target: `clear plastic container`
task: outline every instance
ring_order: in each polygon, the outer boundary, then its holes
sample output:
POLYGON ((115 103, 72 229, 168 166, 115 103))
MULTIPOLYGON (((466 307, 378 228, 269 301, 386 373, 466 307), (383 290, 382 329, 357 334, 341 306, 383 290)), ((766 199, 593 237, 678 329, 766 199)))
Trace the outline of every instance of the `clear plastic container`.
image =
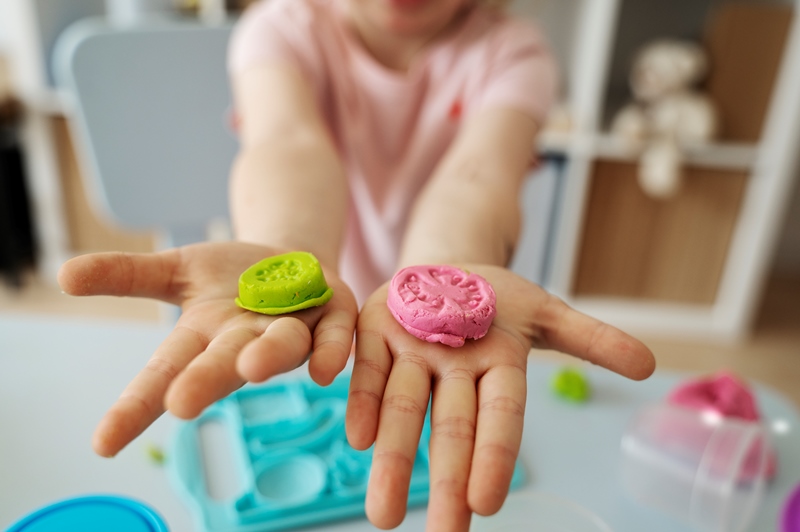
POLYGON ((643 504, 664 511, 704 532, 738 532, 746 529, 756 514, 762 500, 767 468, 768 430, 760 423, 731 419, 664 404, 657 404, 641 409, 631 421, 622 440, 622 474, 623 484, 630 495, 643 504))
POLYGON ((612 532, 608 525, 592 512, 568 500, 547 493, 537 492, 516 492, 509 495, 500 511, 493 516, 485 517, 473 515, 470 532, 612 532))

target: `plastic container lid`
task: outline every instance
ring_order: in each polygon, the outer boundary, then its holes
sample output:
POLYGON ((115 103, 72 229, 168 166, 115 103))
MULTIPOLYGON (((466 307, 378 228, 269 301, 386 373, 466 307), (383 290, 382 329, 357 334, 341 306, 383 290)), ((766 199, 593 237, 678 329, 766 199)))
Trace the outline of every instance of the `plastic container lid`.
POLYGON ((61 501, 42 508, 25 517, 10 528, 7 532, 61 532, 69 530, 79 530, 83 532, 102 532, 110 530, 117 532, 168 532, 167 525, 155 511, 142 503, 126 498, 114 496, 88 496, 61 501))
POLYGON ((790 494, 784 505, 782 513, 781 526, 782 524, 781 532, 800 532, 800 484, 798 484, 790 494))

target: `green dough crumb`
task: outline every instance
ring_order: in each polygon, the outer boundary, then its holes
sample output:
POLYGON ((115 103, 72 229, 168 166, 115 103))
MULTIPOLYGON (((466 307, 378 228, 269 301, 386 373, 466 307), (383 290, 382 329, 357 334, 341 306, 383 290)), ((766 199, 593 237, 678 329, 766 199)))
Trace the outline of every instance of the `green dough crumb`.
POLYGON ((591 392, 589 382, 582 372, 572 368, 561 368, 554 376, 551 382, 551 388, 556 395, 562 398, 573 402, 580 403, 588 401, 591 392))
POLYGON ((305 252, 292 252, 267 258, 249 267, 239 278, 239 296, 235 301, 239 307, 263 314, 274 315, 284 314, 316 306, 324 305, 333 297, 333 291, 327 285, 320 263, 313 254, 305 252))
POLYGON ((165 460, 165 456, 163 450, 158 446, 154 444, 148 444, 146 449, 147 455, 150 461, 154 464, 159 466, 163 465, 165 460))

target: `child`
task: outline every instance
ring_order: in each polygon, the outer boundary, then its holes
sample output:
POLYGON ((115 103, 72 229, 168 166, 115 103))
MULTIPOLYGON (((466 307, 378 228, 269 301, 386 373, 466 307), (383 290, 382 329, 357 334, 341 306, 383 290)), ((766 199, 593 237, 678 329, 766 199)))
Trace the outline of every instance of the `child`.
POLYGON ((506 269, 518 237, 520 185, 530 161, 534 139, 554 94, 554 62, 538 30, 476 0, 268 0, 252 7, 240 23, 231 43, 230 67, 242 146, 231 175, 231 206, 236 242, 200 244, 150 255, 102 254, 75 258, 63 267, 59 280, 67 293, 130 295, 157 298, 181 305, 183 312, 175 328, 97 427, 93 444, 99 455, 113 456, 166 410, 187 419, 247 382, 258 382, 302 364, 310 351, 309 372, 316 382, 327 385, 346 365, 355 329, 356 352, 346 419, 348 439, 355 449, 376 445, 365 510, 378 528, 395 528, 404 517, 411 470, 428 402, 432 393, 431 484, 427 526, 430 531, 467 531, 472 511, 487 515, 499 510, 507 492, 520 443, 526 390, 526 357, 531 347, 560 349, 635 379, 647 378, 655 367, 651 352, 639 342, 617 330, 581 314, 506 269), (449 264, 476 272, 492 283, 497 295, 497 316, 487 336, 458 349, 422 342, 402 329, 386 308, 386 283, 397 268, 415 264, 449 264), (264 257, 291 250, 310 250, 320 259, 335 296, 327 305, 276 318, 244 311, 233 304, 240 272, 264 257))

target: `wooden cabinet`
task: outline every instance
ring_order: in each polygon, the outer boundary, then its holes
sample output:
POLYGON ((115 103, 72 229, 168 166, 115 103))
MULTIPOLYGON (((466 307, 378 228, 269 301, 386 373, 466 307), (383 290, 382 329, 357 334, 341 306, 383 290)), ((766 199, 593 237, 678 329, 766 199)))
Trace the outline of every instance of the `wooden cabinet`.
POLYGON ((595 296, 692 303, 711 305, 715 301, 732 235, 738 218, 748 176, 744 171, 723 170, 707 167, 686 167, 685 183, 678 195, 668 201, 654 199, 644 194, 637 181, 635 163, 597 159, 591 170, 591 180, 579 249, 573 292, 578 296, 595 296))

